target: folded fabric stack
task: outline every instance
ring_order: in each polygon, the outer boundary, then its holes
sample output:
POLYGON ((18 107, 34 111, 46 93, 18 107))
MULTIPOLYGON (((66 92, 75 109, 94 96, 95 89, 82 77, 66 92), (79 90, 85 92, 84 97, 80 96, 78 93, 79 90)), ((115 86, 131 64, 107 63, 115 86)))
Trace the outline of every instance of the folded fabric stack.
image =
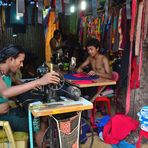
POLYGON ((141 126, 140 126, 142 130, 146 131, 147 133, 148 131, 148 106, 144 106, 144 107, 141 108, 143 109, 139 110, 141 111, 136 114, 139 116, 139 120, 141 124, 141 126))
POLYGON ((114 90, 112 89, 107 89, 101 93, 102 96, 106 96, 114 93, 114 90))

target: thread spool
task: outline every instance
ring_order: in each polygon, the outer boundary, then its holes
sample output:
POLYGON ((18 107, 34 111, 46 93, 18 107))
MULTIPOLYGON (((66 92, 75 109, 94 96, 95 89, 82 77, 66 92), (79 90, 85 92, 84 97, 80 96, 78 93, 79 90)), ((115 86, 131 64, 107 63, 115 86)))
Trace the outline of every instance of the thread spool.
POLYGON ((50 63, 50 72, 54 71, 53 70, 53 65, 54 64, 50 63))

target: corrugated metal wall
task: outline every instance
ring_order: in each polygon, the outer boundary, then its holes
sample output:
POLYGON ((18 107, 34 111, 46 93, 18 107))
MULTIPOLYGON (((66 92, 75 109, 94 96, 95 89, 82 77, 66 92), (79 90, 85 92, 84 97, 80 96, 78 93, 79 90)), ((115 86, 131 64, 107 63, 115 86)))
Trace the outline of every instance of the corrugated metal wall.
POLYGON ((20 45, 26 48, 27 48, 27 50, 31 51, 36 54, 39 60, 38 59, 39 64, 41 62, 43 62, 44 58, 45 44, 44 33, 43 26, 42 25, 28 26, 30 25, 26 26, 26 32, 25 34, 21 33, 20 33, 15 37, 13 37, 12 28, 6 28, 4 32, 0 32, 0 48, 1 48, 10 44, 15 44, 20 45))

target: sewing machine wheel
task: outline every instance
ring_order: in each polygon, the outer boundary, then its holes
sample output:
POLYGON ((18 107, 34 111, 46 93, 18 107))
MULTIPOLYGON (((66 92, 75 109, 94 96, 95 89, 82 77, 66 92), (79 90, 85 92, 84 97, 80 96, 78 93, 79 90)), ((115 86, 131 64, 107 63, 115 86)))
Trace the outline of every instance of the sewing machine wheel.
POLYGON ((49 85, 49 89, 54 90, 52 91, 60 90, 63 86, 65 82, 66 81, 62 78, 64 77, 60 77, 60 81, 57 85, 53 84, 51 84, 49 85))

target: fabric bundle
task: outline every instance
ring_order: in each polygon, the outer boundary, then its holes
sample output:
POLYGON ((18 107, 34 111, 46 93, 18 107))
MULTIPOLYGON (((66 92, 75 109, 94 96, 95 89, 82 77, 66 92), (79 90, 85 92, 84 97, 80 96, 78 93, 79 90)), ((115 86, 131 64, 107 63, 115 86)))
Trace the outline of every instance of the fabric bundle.
POLYGON ((146 131, 147 133, 148 131, 148 106, 144 106, 144 107, 141 108, 143 109, 139 110, 141 111, 136 114, 139 116, 139 120, 141 124, 141 126, 140 126, 142 130, 146 131))

